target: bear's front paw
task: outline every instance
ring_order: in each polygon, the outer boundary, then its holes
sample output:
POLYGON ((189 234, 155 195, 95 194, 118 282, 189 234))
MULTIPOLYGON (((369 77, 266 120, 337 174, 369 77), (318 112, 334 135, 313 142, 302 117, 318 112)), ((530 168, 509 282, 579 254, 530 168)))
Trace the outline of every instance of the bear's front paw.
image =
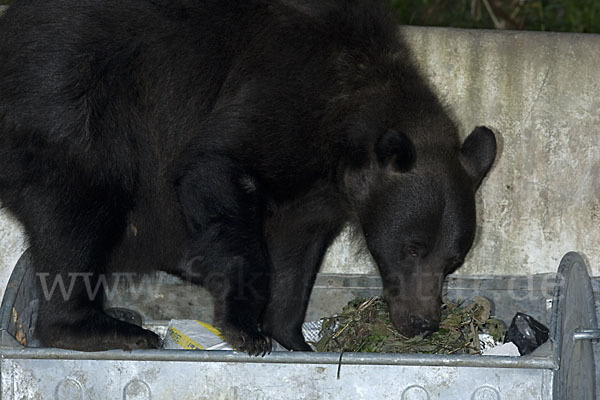
POLYGON ((162 343, 161 338, 153 332, 147 330, 143 330, 145 331, 138 334, 127 337, 123 343, 123 349, 127 350, 144 349, 157 349, 161 347, 162 343))
POLYGON ((221 327, 221 331, 226 340, 234 349, 245 352, 251 356, 264 356, 272 351, 272 343, 271 338, 264 335, 257 330, 253 331, 245 331, 229 326, 221 327))

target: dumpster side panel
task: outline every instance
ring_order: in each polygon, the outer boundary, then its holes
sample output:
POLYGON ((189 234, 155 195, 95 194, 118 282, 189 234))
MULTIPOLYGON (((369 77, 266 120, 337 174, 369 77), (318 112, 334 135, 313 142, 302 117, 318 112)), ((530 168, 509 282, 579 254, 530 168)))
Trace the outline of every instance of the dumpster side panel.
POLYGON ((3 360, 1 364, 2 372, 2 398, 8 400, 27 399, 90 400, 121 399, 151 399, 155 400, 188 399, 324 399, 441 399, 445 400, 551 399, 552 376, 550 370, 532 369, 494 369, 472 368, 359 365, 343 365, 337 378, 338 366, 322 364, 267 364, 118 361, 22 360, 3 360))

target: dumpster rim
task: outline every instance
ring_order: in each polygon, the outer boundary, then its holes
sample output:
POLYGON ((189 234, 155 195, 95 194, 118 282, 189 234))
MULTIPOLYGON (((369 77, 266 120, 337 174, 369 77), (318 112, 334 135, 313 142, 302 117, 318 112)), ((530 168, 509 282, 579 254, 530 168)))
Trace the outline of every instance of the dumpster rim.
POLYGON ((46 359, 69 360, 104 360, 196 362, 256 363, 297 364, 327 364, 362 365, 419 366, 459 367, 512 368, 537 369, 555 369, 556 365, 552 357, 539 357, 523 356, 519 357, 503 356, 414 354, 372 353, 344 353, 340 359, 340 353, 292 352, 274 352, 264 357, 252 357, 238 351, 207 351, 197 350, 193 351, 179 350, 136 350, 132 351, 114 350, 99 352, 82 352, 71 350, 48 348, 0 348, 0 359, 46 359))

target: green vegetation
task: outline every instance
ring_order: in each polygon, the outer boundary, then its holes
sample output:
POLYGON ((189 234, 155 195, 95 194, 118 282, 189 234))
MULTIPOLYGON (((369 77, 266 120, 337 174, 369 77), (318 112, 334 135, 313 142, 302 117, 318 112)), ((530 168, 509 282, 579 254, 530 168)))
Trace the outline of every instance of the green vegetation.
MULTIPOLYGON (((389 0, 400 23, 409 25, 440 26, 467 28, 508 29, 546 31, 600 33, 600 1, 596 0, 389 0)), ((10 4, 12 0, 0 0, 0 5, 10 4)))
POLYGON ((445 299, 442 309, 442 315, 439 330, 426 337, 420 336, 408 338, 399 333, 392 325, 385 301, 380 296, 369 299, 357 298, 344 307, 339 315, 323 319, 321 332, 322 338, 315 345, 318 352, 366 352, 409 353, 458 354, 481 354, 482 348, 479 337, 480 332, 487 332, 498 342, 503 342, 505 329, 504 323, 490 317, 491 306, 487 298, 475 297, 471 303, 465 305, 455 304, 445 299))
POLYGON ((390 0, 400 24, 431 26, 444 26, 466 28, 511 29, 525 30, 600 33, 600 1, 594 0, 390 0))

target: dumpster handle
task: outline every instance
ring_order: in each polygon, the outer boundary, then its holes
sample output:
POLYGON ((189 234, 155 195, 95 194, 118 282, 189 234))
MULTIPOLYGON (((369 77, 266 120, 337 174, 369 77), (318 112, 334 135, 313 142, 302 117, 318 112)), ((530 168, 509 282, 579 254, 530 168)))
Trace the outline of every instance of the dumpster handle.
POLYGON ((575 341, 580 340, 600 340, 600 329, 583 329, 585 330, 581 330, 574 332, 573 336, 573 340, 575 341))

